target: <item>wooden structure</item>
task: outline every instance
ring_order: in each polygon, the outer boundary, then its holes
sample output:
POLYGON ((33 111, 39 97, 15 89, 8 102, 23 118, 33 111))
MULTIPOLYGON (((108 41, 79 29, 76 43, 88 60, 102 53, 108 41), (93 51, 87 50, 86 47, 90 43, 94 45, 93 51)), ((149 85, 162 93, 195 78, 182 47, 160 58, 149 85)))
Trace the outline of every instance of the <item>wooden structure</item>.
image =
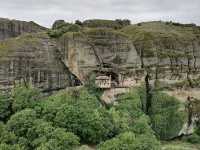
POLYGON ((95 83, 98 87, 103 89, 110 88, 111 88, 111 75, 109 76, 100 76, 96 77, 96 79, 95 83))

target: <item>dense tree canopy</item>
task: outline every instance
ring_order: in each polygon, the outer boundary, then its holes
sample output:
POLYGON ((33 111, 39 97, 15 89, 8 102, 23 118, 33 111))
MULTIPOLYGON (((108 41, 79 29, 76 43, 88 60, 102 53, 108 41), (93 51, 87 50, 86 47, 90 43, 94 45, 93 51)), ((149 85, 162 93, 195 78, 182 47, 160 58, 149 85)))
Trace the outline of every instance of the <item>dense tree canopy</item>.
MULTIPOLYGON (((180 103, 174 98, 159 92, 152 93, 152 106, 150 110, 151 114, 150 116, 146 115, 143 108, 144 104, 145 94, 142 88, 136 89, 131 89, 130 92, 117 96, 117 102, 113 105, 107 106, 99 100, 102 93, 102 91, 89 83, 84 88, 60 91, 50 96, 44 97, 42 95, 39 91, 30 87, 18 87, 13 90, 11 94, 0 94, 0 118, 2 122, 0 124, 0 149, 5 150, 82 150, 86 150, 90 149, 87 145, 97 145, 97 149, 102 150, 158 150, 160 149, 160 142, 155 138, 167 139, 173 137, 178 134, 186 118, 185 113, 182 112, 182 104, 180 103), (172 122, 175 124, 170 124, 172 122), (86 146, 81 146, 82 144, 86 146)), ((195 142, 199 137, 198 136, 189 138, 187 141, 195 142)))

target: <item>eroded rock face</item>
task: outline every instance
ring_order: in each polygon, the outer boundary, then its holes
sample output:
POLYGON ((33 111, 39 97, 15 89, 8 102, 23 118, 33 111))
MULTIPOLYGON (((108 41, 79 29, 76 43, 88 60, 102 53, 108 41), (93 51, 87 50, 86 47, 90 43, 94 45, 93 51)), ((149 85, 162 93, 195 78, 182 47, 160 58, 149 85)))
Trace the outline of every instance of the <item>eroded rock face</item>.
POLYGON ((141 68, 142 67, 146 69, 151 70, 151 74, 153 79, 157 78, 162 79, 171 79, 175 80, 186 79, 188 74, 192 78, 196 78, 200 73, 199 68, 200 70, 200 27, 193 25, 186 25, 164 22, 149 22, 143 23, 137 25, 133 25, 123 29, 122 32, 129 35, 133 42, 140 57, 141 68))
POLYGON ((69 68, 71 72, 72 72, 84 82, 86 76, 90 73, 94 71, 105 71, 122 72, 126 70, 127 68, 132 69, 137 68, 140 63, 136 50, 132 42, 125 36, 121 34, 117 33, 113 31, 109 31, 105 29, 99 29, 93 30, 87 32, 75 34, 67 34, 60 39, 59 45, 59 49, 62 54, 62 59, 69 68))
POLYGON ((6 38, 16 37, 24 33, 34 33, 43 31, 47 30, 45 28, 40 26, 37 24, 33 22, 28 22, 15 20, 11 20, 2 18, 0 18, 0 41, 3 40, 8 39, 6 38))
MULTIPOLYGON (((160 22, 154 22, 152 23, 145 23, 141 25, 136 25, 128 26, 121 30, 104 29, 94 28, 84 28, 79 32, 70 32, 55 40, 51 39, 46 35, 41 36, 41 34, 31 34, 26 37, 22 36, 4 41, 0 43, 0 54, 2 65, 1 66, 1 81, 7 85, 10 81, 10 77, 12 77, 11 81, 19 80, 27 76, 27 79, 33 81, 33 85, 40 86, 44 89, 52 88, 57 88, 67 86, 72 83, 67 83, 64 81, 74 82, 74 79, 64 79, 70 74, 74 74, 78 79, 84 83, 88 75, 93 72, 105 75, 112 75, 112 79, 120 77, 121 79, 126 75, 126 79, 136 80, 134 82, 138 83, 137 80, 144 81, 144 77, 148 71, 152 80, 158 79, 172 83, 190 78, 199 78, 200 58, 200 28, 195 26, 177 26, 160 22), (53 72, 52 76, 56 81, 47 80, 47 78, 42 78, 48 74, 52 74, 46 72, 53 72), (27 66, 24 64, 31 64, 27 66), (114 75, 120 75, 117 77, 114 75)), ((2 20, 0 18, 0 40, 10 37, 16 36, 25 32, 35 32, 44 31, 44 29, 34 25, 30 27, 30 23, 14 21, 2 20)))
POLYGON ((76 80, 74 75, 70 73, 66 67, 59 59, 56 46, 56 43, 45 34, 32 34, 28 35, 21 36, 17 38, 7 40, 0 42, 0 89, 4 90, 5 89, 9 89, 16 85, 21 83, 26 84, 31 84, 35 87, 37 87, 43 90, 48 91, 65 88, 70 86, 74 86, 76 80))

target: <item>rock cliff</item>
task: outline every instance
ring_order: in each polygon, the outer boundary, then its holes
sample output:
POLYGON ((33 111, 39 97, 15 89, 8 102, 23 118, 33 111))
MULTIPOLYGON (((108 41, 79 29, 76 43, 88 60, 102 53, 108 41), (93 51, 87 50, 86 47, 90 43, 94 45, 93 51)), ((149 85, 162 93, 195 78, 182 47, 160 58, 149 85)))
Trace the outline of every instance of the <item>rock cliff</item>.
POLYGON ((200 27, 193 24, 183 24, 168 22, 148 22, 146 23, 142 23, 135 25, 129 26, 123 29, 122 28, 122 32, 128 35, 133 42, 140 57, 140 63, 142 68, 152 68, 157 69, 157 78, 163 78, 163 75, 166 76, 168 75, 169 78, 181 78, 185 76, 184 74, 189 74, 197 76, 199 72, 200 62, 200 27), (162 74, 164 70, 165 74, 162 74), (167 71, 170 74, 166 74, 167 71))
POLYGON ((62 59, 72 72, 78 76, 83 82, 86 75, 92 72, 100 72, 106 74, 119 74, 137 79, 137 78, 141 79, 145 77, 145 72, 149 73, 152 80, 159 79, 167 82, 168 83, 174 83, 178 81, 190 80, 199 78, 200 58, 200 27, 192 24, 181 24, 169 22, 148 22, 127 26, 119 30, 114 30, 107 28, 84 29, 80 32, 72 33, 70 32, 65 34, 58 40, 59 50, 62 55, 62 59))
POLYGON ((106 29, 90 29, 92 30, 85 31, 78 33, 68 33, 59 39, 59 49, 62 54, 62 58, 65 63, 73 73, 77 75, 83 82, 87 75, 93 72, 109 72, 118 73, 123 72, 128 69, 136 69, 140 62, 135 48, 133 44, 126 35, 119 33, 119 32, 106 29))
POLYGON ((37 33, 33 34, 29 34, 23 35, 19 37, 6 40, 0 42, 0 89, 4 90, 5 89, 9 89, 18 84, 31 84, 35 87, 37 87, 45 91, 55 90, 64 88, 78 84, 76 79, 74 75, 70 73, 67 67, 60 61, 57 53, 56 42, 48 37, 48 35, 44 33, 37 33))
POLYGON ((192 24, 181 24, 169 22, 150 22, 133 25, 127 25, 119 29, 92 27, 76 25, 76 29, 71 32, 72 28, 71 24, 66 23, 66 28, 64 23, 59 31, 53 30, 57 37, 51 38, 45 32, 45 28, 39 26, 33 23, 14 21, 4 20, 0 19, 0 40, 10 37, 21 36, 5 40, 0 43, 0 59, 1 63, 0 70, 0 79, 2 88, 11 85, 13 86, 15 81, 21 82, 21 79, 30 81, 36 86, 45 89, 51 89, 62 88, 72 85, 80 84, 79 80, 84 83, 90 73, 94 73, 101 75, 111 75, 113 80, 119 83, 119 79, 132 78, 126 81, 136 80, 133 83, 144 78, 145 74, 149 73, 151 80, 159 79, 170 83, 181 82, 187 80, 191 86, 194 82, 193 79, 195 79, 195 84, 199 86, 200 50, 200 27, 192 24), (30 33, 25 35, 22 33, 30 33))
POLYGON ((34 33, 44 31, 47 29, 43 27, 31 21, 31 22, 20 21, 16 20, 11 20, 3 18, 0 18, 0 40, 4 40, 8 38, 15 37, 16 37, 24 33, 34 33))

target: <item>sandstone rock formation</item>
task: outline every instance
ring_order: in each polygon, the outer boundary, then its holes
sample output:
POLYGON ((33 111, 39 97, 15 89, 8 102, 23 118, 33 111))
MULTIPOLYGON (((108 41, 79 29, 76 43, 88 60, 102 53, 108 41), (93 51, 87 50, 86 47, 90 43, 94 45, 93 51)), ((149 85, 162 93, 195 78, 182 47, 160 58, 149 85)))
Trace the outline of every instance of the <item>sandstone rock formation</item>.
POLYGON ((0 41, 8 38, 15 37, 16 37, 24 33, 34 33, 44 31, 47 29, 33 22, 28 22, 15 20, 11 20, 3 18, 0 18, 0 41))
MULTIPOLYGON (((99 75, 111 75, 113 80, 117 82, 127 77, 126 81, 139 80, 143 79, 147 72, 150 76, 151 80, 157 79, 169 83, 188 80, 191 85, 194 78, 197 86, 199 82, 200 54, 200 27, 193 25, 186 25, 168 22, 152 22, 142 23, 134 25, 126 26, 121 29, 103 28, 92 28, 80 26, 80 30, 72 32, 66 30, 67 33, 56 39, 50 38, 46 33, 40 34, 46 29, 33 23, 14 21, 10 21, 6 19, 0 19, 0 40, 10 37, 14 37, 22 34, 22 36, 0 42, 1 70, 1 85, 7 84, 16 80, 23 79, 25 75, 29 80, 33 80, 33 84, 39 86, 44 89, 64 87, 75 84, 75 80, 69 77, 75 78, 75 75, 83 84, 86 80, 88 75, 92 73, 99 75), (38 76, 50 76, 55 79, 55 81, 47 80, 45 77, 44 81, 38 76), (32 34, 23 35, 28 32, 32 34), (34 34, 31 32, 41 32, 34 34), (40 73, 42 72, 50 72, 52 73, 40 73), (27 66, 24 64, 31 64, 27 66)), ((60 29, 62 34, 65 30, 60 29)))
POLYGON ((131 70, 132 69, 136 69, 140 63, 136 50, 132 42, 128 38, 127 36, 122 34, 115 31, 104 29, 91 29, 91 30, 79 33, 73 33, 65 34, 59 41, 59 49, 62 54, 62 59, 69 68, 71 72, 73 72, 80 80, 84 81, 86 77, 89 73, 94 72, 115 73, 126 72, 127 69, 131 70))
POLYGON ((9 89, 16 85, 20 83, 27 84, 31 84, 35 87, 37 87, 43 90, 48 91, 65 88, 69 86, 74 86, 76 81, 75 76, 69 72, 65 65, 60 61, 56 50, 57 50, 55 41, 49 38, 47 34, 43 33, 39 33, 35 34, 29 34, 21 36, 16 38, 10 39, 0 42, 0 89, 9 89))
POLYGON ((154 75, 161 79, 167 76, 170 79, 174 78, 178 79, 186 77, 186 74, 195 75, 196 77, 199 72, 200 64, 200 27, 192 24, 181 24, 169 22, 148 22, 146 23, 142 23, 124 28, 122 31, 129 36, 132 40, 140 57, 141 63, 141 68, 152 68, 157 69, 157 74, 154 73, 154 75))

